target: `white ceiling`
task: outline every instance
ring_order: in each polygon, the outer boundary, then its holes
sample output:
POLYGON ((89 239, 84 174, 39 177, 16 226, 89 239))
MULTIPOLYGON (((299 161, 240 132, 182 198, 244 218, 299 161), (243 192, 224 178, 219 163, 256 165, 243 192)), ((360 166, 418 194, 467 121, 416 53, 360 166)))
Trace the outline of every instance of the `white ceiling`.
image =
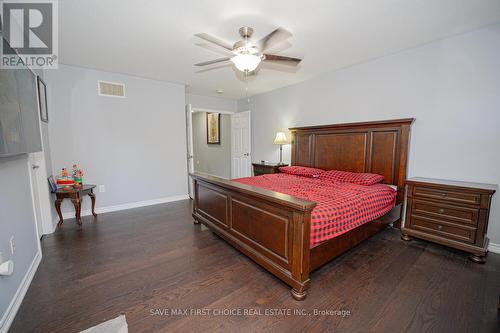
POLYGON ((257 94, 302 81, 322 73, 352 65, 449 36, 458 34, 500 21, 500 0, 312 0, 308 1, 280 0, 212 0, 208 1, 192 0, 151 0, 147 1, 115 0, 61 0, 59 4, 59 50, 61 63, 186 84, 188 93, 217 96, 217 88, 225 91, 220 97, 237 98, 246 96, 245 84, 231 66, 200 73, 193 63, 219 58, 224 55, 194 44, 203 42, 192 35, 201 32, 209 33, 231 42, 238 40, 238 27, 248 25, 255 29, 254 37, 258 39, 280 26, 293 33, 289 47, 282 50, 278 54, 303 58, 300 68, 295 73, 279 71, 264 67, 249 83, 249 95, 257 94))

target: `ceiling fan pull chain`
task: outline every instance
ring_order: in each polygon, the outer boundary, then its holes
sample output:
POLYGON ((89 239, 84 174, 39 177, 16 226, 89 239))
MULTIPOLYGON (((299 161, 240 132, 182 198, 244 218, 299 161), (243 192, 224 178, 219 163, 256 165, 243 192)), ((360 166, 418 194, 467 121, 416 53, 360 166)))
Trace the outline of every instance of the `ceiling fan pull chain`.
POLYGON ((245 71, 244 74, 246 86, 245 88, 247 101, 247 104, 250 104, 249 89, 249 80, 248 82, 249 75, 249 71, 245 71))

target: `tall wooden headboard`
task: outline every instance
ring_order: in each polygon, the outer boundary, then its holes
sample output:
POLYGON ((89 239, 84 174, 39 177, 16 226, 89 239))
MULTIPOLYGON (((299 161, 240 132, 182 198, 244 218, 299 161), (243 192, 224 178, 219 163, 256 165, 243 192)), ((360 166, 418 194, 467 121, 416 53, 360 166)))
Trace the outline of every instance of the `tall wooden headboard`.
POLYGON ((291 128, 292 136, 292 165, 315 167, 328 170, 334 169, 355 172, 369 172, 384 175, 384 183, 398 186, 398 193, 397 202, 402 203, 404 192, 404 181, 406 177, 410 134, 410 127, 414 120, 413 118, 404 119, 316 126, 291 128))

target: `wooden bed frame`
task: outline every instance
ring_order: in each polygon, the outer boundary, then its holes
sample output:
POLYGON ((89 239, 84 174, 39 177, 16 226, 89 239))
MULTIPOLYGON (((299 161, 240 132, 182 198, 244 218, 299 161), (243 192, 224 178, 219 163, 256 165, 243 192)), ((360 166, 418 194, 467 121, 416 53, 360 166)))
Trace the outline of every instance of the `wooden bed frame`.
POLYGON ((396 206, 387 214, 337 237, 310 248, 310 227, 311 211, 317 204, 288 195, 196 172, 191 174, 194 181, 194 192, 193 217, 196 224, 200 222, 273 274, 292 287, 291 292, 294 299, 303 300, 310 285, 309 274, 314 270, 378 232, 391 223, 399 227, 406 175, 410 129, 413 119, 395 120, 292 128, 292 165, 297 165, 357 172, 371 172, 383 175, 385 183, 397 186, 398 193, 396 206))

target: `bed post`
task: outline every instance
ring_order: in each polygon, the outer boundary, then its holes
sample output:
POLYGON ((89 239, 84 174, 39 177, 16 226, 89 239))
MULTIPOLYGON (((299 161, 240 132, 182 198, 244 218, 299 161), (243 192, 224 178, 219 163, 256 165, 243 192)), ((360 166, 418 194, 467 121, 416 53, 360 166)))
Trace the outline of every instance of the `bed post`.
POLYGON ((408 157, 409 151, 410 138, 410 134, 411 126, 414 120, 415 119, 411 119, 405 123, 401 124, 399 143, 399 157, 397 175, 395 185, 397 185, 397 193, 396 204, 400 204, 400 218, 395 222, 393 224, 394 227, 400 229, 402 224, 402 220, 404 219, 403 212, 405 189, 405 183, 407 172, 408 157))
POLYGON ((294 282, 292 286, 291 293, 292 296, 295 300, 300 301, 304 300, 307 294, 307 290, 310 285, 309 273, 310 273, 310 225, 311 211, 304 213, 294 212, 293 217, 293 228, 292 273, 292 277, 294 282))

